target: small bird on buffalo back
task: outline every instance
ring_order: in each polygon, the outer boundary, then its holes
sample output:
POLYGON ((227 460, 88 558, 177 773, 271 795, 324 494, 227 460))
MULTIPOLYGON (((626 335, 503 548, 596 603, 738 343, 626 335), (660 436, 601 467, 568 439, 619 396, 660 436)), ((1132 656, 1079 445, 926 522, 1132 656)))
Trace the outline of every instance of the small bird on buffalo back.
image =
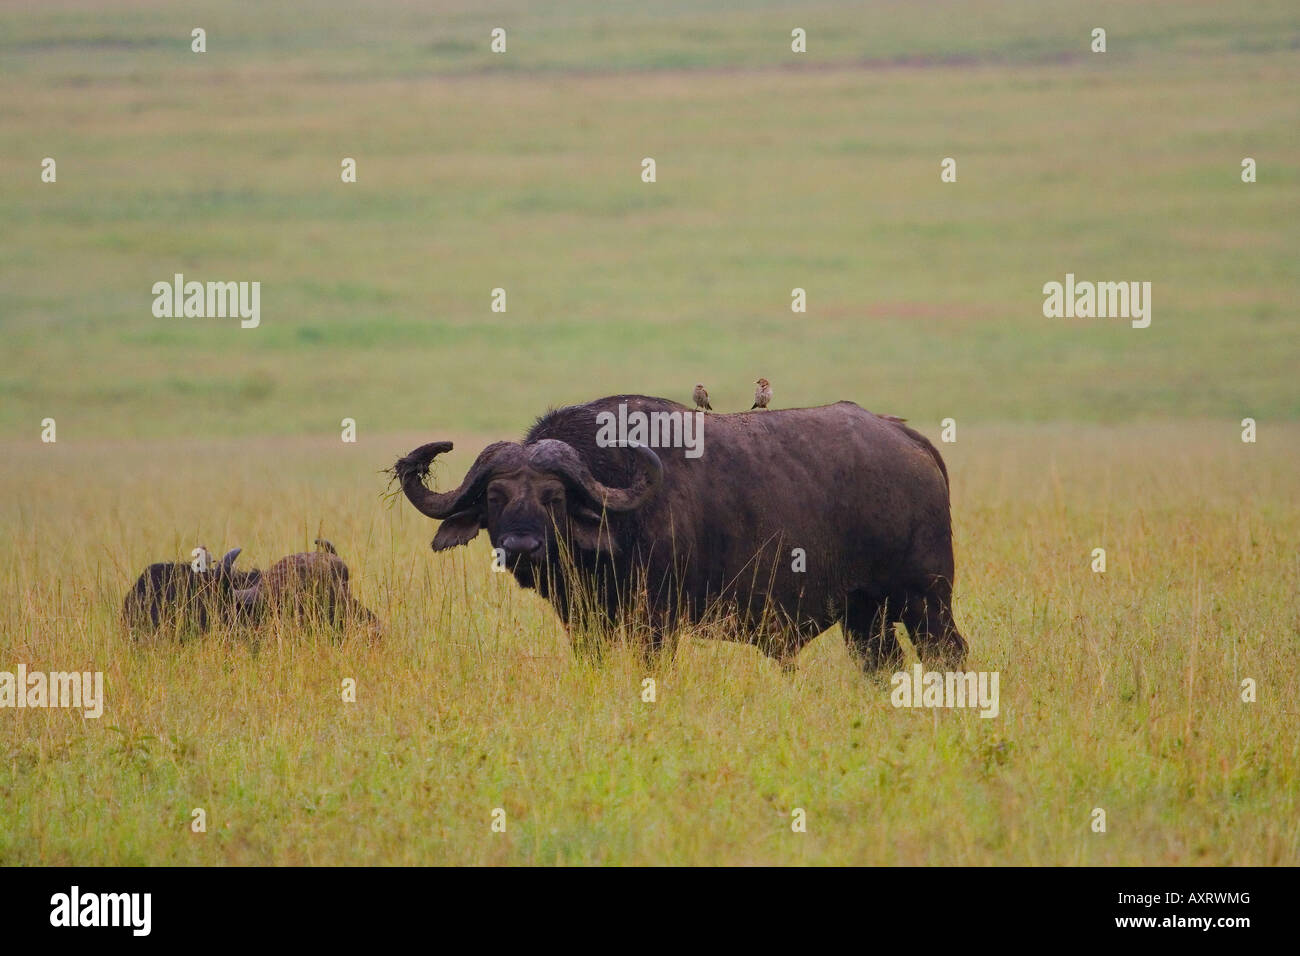
POLYGON ((766 378, 761 378, 756 381, 756 387, 754 395, 754 404, 751 408, 751 410, 759 408, 767 409, 773 394, 770 384, 766 378))
POLYGON ((694 388, 693 396, 696 408, 703 408, 709 411, 712 411, 708 393, 703 385, 697 383, 694 388))

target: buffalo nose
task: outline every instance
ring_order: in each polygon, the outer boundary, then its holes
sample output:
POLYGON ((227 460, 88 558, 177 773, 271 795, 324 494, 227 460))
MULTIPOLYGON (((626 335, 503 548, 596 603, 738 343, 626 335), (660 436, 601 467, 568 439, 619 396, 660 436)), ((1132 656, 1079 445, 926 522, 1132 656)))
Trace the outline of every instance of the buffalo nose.
POLYGON ((532 556, 541 549, 541 541, 536 536, 525 534, 507 534, 502 541, 503 548, 510 554, 532 556))

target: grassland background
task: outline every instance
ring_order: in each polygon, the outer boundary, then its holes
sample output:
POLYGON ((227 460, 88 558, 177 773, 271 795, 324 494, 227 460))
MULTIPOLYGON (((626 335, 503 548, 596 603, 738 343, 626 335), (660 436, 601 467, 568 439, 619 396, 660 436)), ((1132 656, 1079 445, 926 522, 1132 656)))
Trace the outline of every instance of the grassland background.
POLYGON ((0 9, 0 668, 105 670, 109 708, 97 723, 66 712, 0 711, 0 863, 518 862, 1299 863, 1300 672, 1297 286, 1300 191, 1300 15, 1293 4, 1148 3, 628 4, 126 4, 53 3, 0 9), (420 441, 453 437, 452 475, 487 441, 517 435, 543 408, 624 390, 686 398, 701 379, 721 411, 743 407, 759 373, 773 380, 781 406, 849 399, 907 417, 937 440, 940 417, 959 420, 959 442, 942 446, 953 475, 959 615, 978 667, 1002 672, 1002 717, 894 711, 885 678, 861 675, 832 630, 786 675, 749 649, 698 640, 658 667, 659 703, 640 703, 642 664, 625 652, 598 668, 574 659, 549 606, 488 571, 487 545, 431 556, 431 523, 380 501, 382 467, 420 441), (116 628, 119 597, 145 563, 238 544, 262 567, 321 532, 336 542, 389 633, 379 645, 290 633, 133 648, 116 628), (1043 319, 1041 285, 1065 275, 1153 282, 1153 325, 1043 319), (262 325, 153 318, 151 285, 174 274, 263 282, 262 325), (486 52, 491 27, 510 31, 506 57, 486 52), (1237 422, 1257 417, 1261 442, 1242 445, 1237 422), (1092 26, 1108 29, 1109 53, 1086 51, 1092 26), (789 53, 791 27, 809 30, 808 55, 789 53), (941 157, 958 158, 958 184, 939 183, 941 157), (790 833, 791 807, 809 810, 809 834, 790 833), (358 158, 359 183, 339 182, 341 157, 358 158), (188 53, 192 27, 208 29, 208 54, 188 53), (788 311, 793 286, 809 290, 808 315, 788 311), (189 833, 191 808, 208 809, 209 833, 189 833), (43 156, 58 159, 58 184, 38 182, 43 156), (1239 702, 1243 676, 1260 681, 1259 703, 1239 702), (1259 161, 1259 183, 1239 182, 1241 157, 1259 161), (357 445, 337 440, 342 417, 358 420, 357 445), (508 833, 489 833, 489 810, 508 810, 508 833), (641 157, 657 158, 659 182, 640 182, 641 157), (58 444, 38 441, 45 416, 58 419, 58 444), (1087 829, 1096 806, 1111 816, 1107 835, 1087 829), (1087 569, 1097 546, 1109 550, 1106 576, 1087 569), (355 706, 338 699, 345 676, 360 682, 355 706), (488 311, 495 286, 508 289, 509 312, 488 311))

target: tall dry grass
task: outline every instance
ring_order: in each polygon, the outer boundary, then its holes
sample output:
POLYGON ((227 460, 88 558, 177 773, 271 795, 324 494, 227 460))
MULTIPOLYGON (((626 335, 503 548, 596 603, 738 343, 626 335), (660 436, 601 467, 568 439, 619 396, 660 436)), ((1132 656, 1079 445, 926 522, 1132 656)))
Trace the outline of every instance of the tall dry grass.
MULTIPOLYGON (((953 476, 958 568, 956 616, 972 645, 971 667, 1001 673, 1001 714, 893 709, 888 674, 862 674, 833 629, 804 651, 789 674, 752 648, 691 637, 649 666, 633 648, 614 645, 599 661, 574 653, 550 606, 491 569, 486 541, 436 556, 427 547, 435 526, 401 502, 387 507, 379 468, 414 444, 408 435, 350 447, 324 442, 169 443, 7 445, 0 471, 0 669, 103 670, 108 702, 98 722, 61 710, 0 711, 0 861, 8 863, 789 863, 1300 863, 1297 710, 1300 639, 1296 427, 1265 427, 1258 445, 1242 445, 1232 422, 1138 428, 966 428, 945 451, 953 476), (307 548, 318 533, 331 539, 353 571, 353 592, 385 622, 383 641, 288 625, 177 642, 129 643, 117 623, 122 593, 149 560, 180 559, 196 544, 245 547, 241 567, 307 548), (1107 573, 1090 571, 1092 548, 1106 548, 1107 573), (808 812, 808 833, 790 831, 793 808, 808 812), (192 809, 207 811, 207 833, 190 832, 192 809), (1241 702, 1242 679, 1257 681, 1258 702, 1241 702), (1107 833, 1089 829, 1094 807, 1107 811, 1107 833), (492 809, 506 810, 507 832, 490 832, 492 809), (356 680, 357 703, 342 702, 343 679, 356 680), (642 702, 644 679, 656 680, 656 703, 642 702)), ((449 468, 460 469, 477 449, 462 440, 449 468)))

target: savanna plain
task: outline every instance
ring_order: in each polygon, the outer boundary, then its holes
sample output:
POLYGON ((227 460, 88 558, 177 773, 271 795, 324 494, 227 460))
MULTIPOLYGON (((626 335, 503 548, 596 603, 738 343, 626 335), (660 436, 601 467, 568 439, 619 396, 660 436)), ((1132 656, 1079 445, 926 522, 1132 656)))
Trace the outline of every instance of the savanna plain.
POLYGON ((1296 312, 1300 193, 1300 16, 1290 3, 846 3, 733 5, 705 3, 314 4, 309 18, 262 4, 58 3, 0 10, 0 669, 103 671, 105 713, 0 708, 0 864, 1300 864, 1300 351, 1296 312), (971 644, 970 669, 1000 673, 1000 713, 892 707, 889 673, 863 673, 835 628, 806 648, 788 673, 752 649, 695 632, 657 660, 617 643, 599 660, 575 652, 550 606, 492 569, 488 543, 432 554, 434 526, 389 491, 382 469, 425 440, 456 441, 435 477, 446 488, 490 440, 515 439, 546 408, 628 391, 689 400, 699 380, 720 412, 747 409, 756 377, 771 379, 779 408, 846 400, 906 418, 940 447, 952 477, 957 620, 971 644), (145 564, 241 546, 240 567, 265 566, 327 537, 352 568, 354 593, 383 620, 383 637, 277 624, 176 640, 129 641, 118 622, 122 596, 145 564), (152 283, 186 278, 262 282, 262 323, 154 317, 152 283), (1152 282, 1152 321, 1044 318, 1042 288, 1065 277, 1152 282), (792 28, 808 30, 808 54, 790 53, 792 28), (208 53, 189 52, 193 27, 207 28, 208 53), (1094 26, 1108 29, 1107 53, 1088 51, 1094 26), (507 54, 487 48, 495 26, 507 28, 507 54), (942 158, 957 159, 957 183, 940 183, 942 158), (357 183, 340 182, 342 158, 357 159, 357 183), (807 289, 808 312, 790 312, 794 287, 807 289), (42 158, 57 160, 57 182, 40 182, 42 158), (1257 160, 1258 182, 1241 182, 1242 158, 1257 160), (642 158, 656 158, 657 182, 641 181, 642 158), (357 442, 340 441, 342 419, 356 420, 357 442))

